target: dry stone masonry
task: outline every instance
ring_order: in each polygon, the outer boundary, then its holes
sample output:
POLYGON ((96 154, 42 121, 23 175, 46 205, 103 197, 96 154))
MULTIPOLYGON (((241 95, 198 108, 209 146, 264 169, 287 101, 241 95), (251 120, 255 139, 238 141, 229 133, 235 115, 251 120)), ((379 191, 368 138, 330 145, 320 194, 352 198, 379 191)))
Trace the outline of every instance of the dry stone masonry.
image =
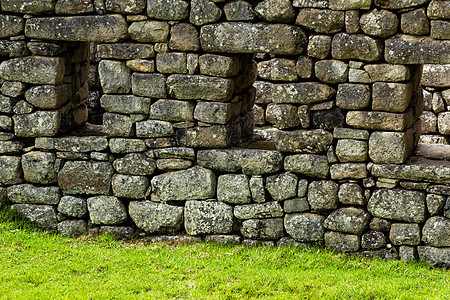
POLYGON ((450 267, 450 0, 265 0, 261 1, 183 0, 0 0, 0 202, 10 205, 40 225, 70 236, 90 231, 129 237, 135 234, 187 234, 222 243, 233 243, 300 246, 309 242, 320 242, 344 252, 358 252, 367 257, 399 258, 406 261, 420 259, 437 266, 450 267))

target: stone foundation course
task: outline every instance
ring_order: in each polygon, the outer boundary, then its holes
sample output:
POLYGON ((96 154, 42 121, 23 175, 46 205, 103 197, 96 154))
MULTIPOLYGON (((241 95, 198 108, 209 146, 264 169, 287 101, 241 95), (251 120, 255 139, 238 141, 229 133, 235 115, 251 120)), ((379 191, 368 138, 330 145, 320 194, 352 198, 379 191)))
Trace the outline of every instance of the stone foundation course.
POLYGON ((318 242, 339 251, 406 261, 423 260, 434 266, 450 267, 450 8, 447 1, 297 0, 230 1, 198 0, 56 1, 0 0, 0 200, 0 204, 10 205, 40 226, 69 236, 89 232, 109 232, 124 237, 185 233, 209 241, 280 246, 318 242))

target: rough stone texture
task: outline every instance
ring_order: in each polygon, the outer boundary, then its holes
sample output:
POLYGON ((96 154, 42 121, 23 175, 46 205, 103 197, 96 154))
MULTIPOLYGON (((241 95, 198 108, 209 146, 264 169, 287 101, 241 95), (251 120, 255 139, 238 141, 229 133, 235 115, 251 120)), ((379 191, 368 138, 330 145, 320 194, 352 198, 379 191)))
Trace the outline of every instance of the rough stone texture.
POLYGON ((24 23, 25 23, 23 18, 17 16, 7 15, 0 15, 0 27, 1 31, 0 34, 0 38, 6 38, 8 37, 20 35, 23 31, 24 27, 24 23))
POLYGON ((13 81, 17 81, 35 84, 61 84, 63 81, 65 69, 63 58, 58 58, 34 56, 28 56, 30 57, 15 58, 3 61, 0 65, 0 77, 6 80, 13 81))
POLYGON ((449 5, 446 1, 438 0, 432 0, 429 4, 427 10, 427 14, 428 18, 433 19, 448 19, 450 18, 449 5))
POLYGON ((400 164, 406 161, 406 160, 412 152, 413 148, 413 138, 412 131, 411 130, 404 132, 375 132, 371 134, 369 141, 369 157, 376 163, 389 163, 400 164))
POLYGON ((307 48, 307 53, 309 57, 313 57, 319 59, 323 59, 328 57, 330 53, 331 49, 332 36, 320 35, 313 35, 309 37, 309 42, 307 48))
POLYGON ((304 198, 297 198, 291 199, 284 201, 284 205, 283 209, 286 213, 305 212, 309 210, 310 209, 309 204, 306 197, 302 197, 304 198))
POLYGON ((391 225, 389 237, 390 241, 395 245, 419 245, 421 236, 420 231, 420 226, 417 224, 411 224, 395 223, 391 225))
POLYGON ((156 168, 156 164, 154 159, 148 157, 143 154, 137 153, 128 154, 122 158, 115 160, 113 164, 115 170, 121 174, 136 175, 141 175, 143 176, 148 175, 152 175, 156 168))
POLYGON ((343 109, 362 109, 368 106, 370 102, 371 96, 371 91, 369 86, 361 84, 355 84, 345 83, 343 84, 339 84, 336 96, 336 106, 343 109))
POLYGON ((91 222, 94 224, 103 224, 108 225, 121 224, 127 220, 127 214, 126 209, 124 205, 120 200, 113 196, 95 196, 87 199, 87 205, 91 222))
POLYGON ((266 197, 264 187, 264 179, 260 176, 252 176, 249 181, 249 185, 251 193, 252 200, 256 202, 264 202, 266 201, 266 197))
POLYGON ((338 11, 329 10, 309 9, 301 9, 298 15, 296 20, 296 24, 307 28, 316 32, 323 33, 335 33, 341 31, 343 28, 345 23, 344 16, 344 12, 338 11))
POLYGON ((46 184, 53 183, 57 181, 57 172, 58 170, 56 162, 56 155, 52 153, 35 151, 32 151, 22 156, 22 167, 24 178, 27 181, 33 183, 46 184))
POLYGON ((325 244, 326 246, 334 248, 338 251, 345 252, 354 252, 360 250, 360 240, 358 235, 347 234, 339 232, 327 231, 324 236, 325 244))
POLYGON ((335 128, 334 131, 333 135, 335 139, 350 139, 361 140, 365 140, 369 139, 369 132, 365 130, 361 130, 348 128, 335 128))
POLYGON ((273 84, 269 90, 270 95, 275 103, 283 103, 306 104, 311 104, 324 101, 328 99, 335 94, 335 90, 330 86, 314 82, 299 82, 301 83, 279 84, 273 84))
POLYGON ((25 26, 25 35, 30 38, 48 40, 98 42, 117 42, 127 37, 127 24, 125 19, 119 15, 106 15, 102 16, 84 16, 62 17, 40 18, 32 18, 27 20, 25 26))
POLYGON ((240 231, 242 235, 246 238, 261 240, 276 240, 284 236, 283 218, 274 218, 272 219, 252 219, 243 221, 242 226, 240 231))
POLYGON ((315 74, 317 78, 323 82, 330 83, 339 83, 347 81, 348 73, 348 65, 342 61, 334 60, 322 60, 315 63, 315 74))
POLYGON ((338 158, 341 162, 365 162, 368 157, 368 145, 366 141, 357 140, 349 139, 339 139, 337 143, 335 152, 338 158))
POLYGON ((423 246, 419 246, 417 247, 420 260, 422 260, 434 267, 444 267, 448 268, 450 265, 450 249, 448 248, 438 248, 423 246))
POLYGON ((169 48, 173 50, 184 51, 198 51, 200 47, 199 40, 199 35, 196 28, 192 24, 181 23, 175 25, 171 27, 171 32, 170 30, 171 35, 169 43, 169 48))
POLYGON ((0 174, 0 184, 4 185, 21 183, 23 180, 22 178, 21 159, 20 157, 10 156, 0 156, 0 167, 2 171, 0 174))
POLYGON ((116 174, 112 178, 112 188, 114 196, 122 198, 135 199, 141 199, 146 197, 146 193, 149 186, 149 182, 147 178, 143 176, 136 176, 116 174))
POLYGON ((166 80, 163 74, 158 74, 148 73, 150 74, 142 73, 133 73, 132 77, 132 93, 135 95, 154 98, 166 98, 166 80))
POLYGON ((342 204, 357 205, 365 205, 367 201, 364 195, 364 191, 358 184, 354 183, 343 183, 339 188, 338 196, 339 200, 342 204))
POLYGON ((129 213, 131 218, 135 223, 137 227, 149 233, 173 233, 179 231, 183 223, 183 207, 174 206, 160 203, 156 203, 149 201, 131 201, 129 207, 129 213))
POLYGON ((165 137, 174 135, 174 131, 173 127, 171 123, 166 121, 152 120, 137 122, 136 125, 136 136, 139 137, 153 138, 160 137, 165 137))
POLYGON ((393 35, 397 32, 397 28, 399 23, 398 17, 393 13, 391 11, 375 9, 361 16, 360 20, 361 28, 366 34, 380 37, 385 38, 389 37, 393 35))
POLYGON ((315 153, 321 153, 326 151, 331 144, 333 139, 332 134, 327 131, 320 129, 310 130, 284 131, 280 131, 276 133, 275 140, 275 145, 278 151, 285 152, 315 153))
POLYGON ((161 73, 179 73, 183 74, 187 73, 187 58, 186 53, 170 52, 172 53, 158 53, 156 57, 156 63, 157 71, 161 73))
POLYGON ((263 61, 258 63, 258 74, 260 78, 268 80, 281 81, 296 81, 297 79, 296 61, 294 60, 279 58, 275 58, 268 61, 263 61))
POLYGON ((372 93, 372 108, 373 110, 393 112, 404 112, 408 107, 411 99, 412 91, 412 86, 408 84, 377 82, 373 84, 372 93))
POLYGON ((59 233, 65 236, 77 236, 82 235, 87 233, 88 229, 88 225, 86 221, 84 220, 66 220, 59 223, 58 222, 57 229, 58 233, 59 233))
POLYGON ((99 72, 99 76, 102 87, 104 93, 128 93, 130 89, 131 83, 131 78, 130 71, 124 62, 115 61, 107 60, 102 60, 99 64, 98 68, 99 72))
POLYGON ((217 188, 217 200, 223 202, 237 204, 243 204, 251 202, 251 193, 249 187, 249 183, 248 179, 246 175, 236 174, 226 174, 218 177, 217 188))
POLYGON ((410 69, 406 66, 401 65, 379 64, 364 65, 364 70, 368 73, 370 77, 373 82, 378 81, 385 81, 390 82, 405 81, 410 79, 410 69))
POLYGON ((235 206, 234 211, 234 216, 239 219, 251 219, 268 218, 283 217, 283 210, 278 202, 266 202, 268 203, 263 203, 243 205, 239 205, 235 206))
POLYGON ((80 218, 86 215, 87 211, 87 204, 85 199, 77 197, 69 196, 63 196, 60 200, 58 204, 57 211, 69 217, 80 218))
POLYGON ((14 185, 7 188, 7 196, 10 201, 14 203, 31 204, 42 204, 55 205, 59 203, 60 197, 60 191, 59 187, 51 186, 41 187, 37 187, 30 184, 22 184, 20 185, 14 185))
POLYGON ((381 43, 377 40, 364 35, 358 34, 351 34, 341 33, 335 35, 332 41, 332 55, 334 59, 341 59, 339 60, 351 59, 365 61, 374 61, 380 59, 382 55, 383 51, 383 47, 381 43))
POLYGON ((272 22, 288 23, 293 20, 295 16, 295 12, 292 6, 291 1, 287 0, 265 0, 260 2, 255 6, 254 10, 257 16, 261 18, 265 21, 272 22))
POLYGON ((311 207, 311 211, 324 211, 336 209, 338 204, 338 190, 339 186, 335 182, 323 180, 324 181, 314 181, 309 184, 308 189, 308 201, 311 207))
POLYGON ((195 106, 194 117, 197 120, 203 122, 215 124, 226 124, 230 121, 238 116, 241 112, 241 103, 233 103, 211 102, 200 102, 195 106))
POLYGON ((153 57, 155 56, 154 48, 153 45, 142 44, 134 43, 119 43, 115 44, 97 44, 97 55, 99 58, 114 59, 143 59, 153 57))
POLYGON ((54 0, 42 0, 38 1, 34 0, 35 1, 23 0, 4 0, 1 4, 1 9, 4 11, 19 13, 39 14, 46 13, 50 13, 54 11, 54 0))
POLYGON ((60 127, 61 117, 59 111, 38 111, 30 114, 18 115, 13 116, 14 124, 14 131, 17 136, 22 137, 32 137, 51 136, 55 136, 58 132, 60 127))
POLYGON ((35 86, 29 89, 25 93, 25 99, 31 104, 36 107, 44 109, 55 109, 66 103, 70 98, 72 93, 71 86, 66 84, 61 85, 51 85, 35 86))
POLYGON ((153 104, 150 109, 150 118, 153 119, 167 121, 192 121, 194 117, 194 105, 192 102, 186 101, 173 100, 165 99, 160 99, 153 104))
POLYGON ((239 1, 235 1, 231 2, 225 4, 224 9, 225 15, 227 20, 232 21, 249 21, 254 19, 255 18, 255 14, 251 5, 251 4, 245 1, 237 0, 239 1))
POLYGON ((299 154, 297 155, 287 156, 285 159, 284 166, 285 170, 290 172, 302 174, 311 177, 315 177, 324 178, 328 175, 329 169, 327 157, 325 156, 313 154, 299 154))
POLYGON ((385 235, 381 232, 377 231, 369 231, 365 233, 364 233, 361 238, 361 247, 364 249, 372 249, 370 250, 378 249, 382 248, 386 246, 386 239, 385 235))
POLYGON ((195 75, 172 75, 168 77, 167 82, 168 91, 171 96, 177 99, 198 99, 216 101, 226 101, 231 98, 234 86, 233 81, 229 79, 211 77, 195 75))
POLYGON ((315 214, 307 213, 302 214, 286 214, 284 221, 284 225, 287 233, 293 238, 298 241, 303 242, 310 242, 319 241, 323 239, 324 232, 323 223, 325 217, 315 214))
POLYGON ((86 136, 82 137, 72 136, 67 137, 49 138, 48 137, 36 138, 35 143, 36 148, 47 150, 54 150, 68 152, 82 152, 101 151, 105 150, 108 146, 108 141, 106 137, 96 136, 86 136))
POLYGON ((126 1, 120 0, 106 0, 105 3, 105 7, 107 11, 110 11, 118 13, 127 14, 135 14, 139 13, 143 11, 145 7, 146 0, 124 0, 126 1))
POLYGON ((202 49, 207 52, 253 53, 257 52, 261 52, 284 55, 296 55, 302 52, 306 43, 306 38, 304 34, 298 27, 281 24, 251 24, 236 22, 234 23, 222 23, 203 26, 201 29, 200 38, 202 49), (235 36, 240 36, 240 39, 229 38, 235 36))
POLYGON ((53 206, 43 205, 21 204, 15 204, 10 207, 20 212, 31 221, 36 223, 40 227, 51 229, 56 229, 58 223, 57 221, 57 217, 55 209, 53 206))
MULTIPOLYGON (((428 34, 430 30, 430 26, 426 14, 426 9, 422 8, 405 13, 401 15, 401 29, 405 34, 418 35, 424 35, 428 34)), ((430 10, 428 7, 428 11, 430 10)))
POLYGON ((267 106, 266 111, 266 119, 268 123, 274 124, 274 127, 281 129, 286 129, 299 126, 300 122, 298 115, 298 109, 296 106, 285 104, 274 104, 272 103, 267 106))
POLYGON ((169 31, 169 26, 167 22, 153 21, 140 21, 138 22, 134 22, 129 26, 128 31, 131 39, 141 42, 151 43, 166 42, 168 37, 169 31))
POLYGON ((375 5, 383 8, 390 9, 400 9, 418 6, 427 2, 427 0, 407 0, 409 1, 401 0, 395 0, 389 1, 379 0, 375 0, 375 5))
POLYGON ((108 195, 110 191, 111 178, 113 173, 113 169, 110 163, 106 162, 73 161, 67 161, 59 172, 58 175, 58 184, 65 194, 95 194, 108 195))
POLYGON ((363 179, 367 177, 367 169, 366 164, 362 163, 343 163, 341 164, 333 164, 330 168, 331 179, 337 180, 348 179, 363 179))
POLYGON ((372 0, 328 0, 328 5, 330 9, 337 10, 347 10, 366 9, 370 9, 371 1, 372 0))
POLYGON ((100 100, 101 106, 108 112, 112 112, 130 114, 148 114, 150 106, 151 99, 143 97, 139 97, 131 95, 103 95, 100 100))
POLYGON ((443 207, 445 203, 446 199, 446 197, 442 195, 431 194, 427 194, 426 198, 426 202, 428 210, 428 211, 432 217, 433 216, 439 213, 439 212, 443 207))
POLYGON ((450 64, 445 65, 425 64, 423 68, 421 80, 421 84, 425 86, 442 87, 450 87, 450 64))
POLYGON ((422 231, 423 235, 422 239, 427 245, 435 247, 450 247, 450 220, 447 218, 439 216, 435 216, 428 219, 423 227, 422 231))
POLYGON ((425 196, 422 192, 416 191, 394 189, 390 190, 386 189, 379 189, 374 192, 370 198, 368 204, 368 210, 372 215, 377 217, 401 221, 421 223, 425 221, 425 196))
POLYGON ((189 6, 188 2, 180 0, 147 0, 147 15, 151 18, 166 20, 182 20, 188 17, 189 11, 189 6))
POLYGON ((151 181, 153 193, 159 197, 162 201, 179 200, 199 200, 211 198, 214 196, 216 188, 216 177, 212 171, 197 166, 186 170, 166 173, 154 177, 151 181))
POLYGON ((187 233, 191 235, 208 234, 226 234, 231 232, 233 228, 233 208, 225 203, 219 202, 195 201, 187 201, 185 205, 185 211, 184 215, 185 221, 184 225, 187 233))
POLYGON ((266 178, 266 188, 267 190, 274 200, 279 201, 285 200, 297 196, 297 188, 298 180, 297 176, 291 173, 288 172, 277 175, 273 175, 266 178))
POLYGON ((323 224, 325 228, 335 231, 349 233, 353 234, 360 235, 364 232, 369 222, 370 216, 366 211, 360 208, 348 207, 346 208, 341 208, 332 212, 325 220, 323 224))
POLYGON ((365 129, 393 131, 401 131, 413 124, 412 117, 409 113, 400 114, 398 113, 381 112, 373 111, 349 111, 346 116, 346 123, 353 127, 365 129))

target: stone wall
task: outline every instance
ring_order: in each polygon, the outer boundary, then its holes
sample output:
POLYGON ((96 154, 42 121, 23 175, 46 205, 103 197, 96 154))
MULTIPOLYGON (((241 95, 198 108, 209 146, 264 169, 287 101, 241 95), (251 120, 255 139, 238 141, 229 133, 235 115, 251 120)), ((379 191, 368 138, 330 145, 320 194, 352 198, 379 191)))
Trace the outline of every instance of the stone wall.
POLYGON ((318 241, 342 251, 407 260, 422 259, 434 265, 450 266, 450 145, 445 145, 450 133, 449 92, 450 82, 449 1, 311 0, 220 1, 200 0, 75 0, 0 0, 0 75, 1 81, 0 202, 8 203, 40 225, 70 236, 89 230, 129 236, 138 231, 148 234, 187 234, 218 242, 276 245, 297 245, 318 241), (420 139, 441 145, 418 144, 420 139))

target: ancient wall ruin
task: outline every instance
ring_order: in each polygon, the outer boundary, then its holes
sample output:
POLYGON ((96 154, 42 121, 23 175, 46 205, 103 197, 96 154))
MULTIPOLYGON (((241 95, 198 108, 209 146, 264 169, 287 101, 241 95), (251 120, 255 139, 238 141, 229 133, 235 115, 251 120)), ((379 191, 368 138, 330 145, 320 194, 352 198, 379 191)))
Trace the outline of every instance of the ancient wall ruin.
POLYGON ((450 265, 450 25, 450 1, 422 0, 269 0, 261 1, 181 0, 0 0, 0 141, 0 202, 7 203, 44 227, 56 229, 62 234, 75 235, 91 230, 128 236, 137 230, 150 234, 185 233, 212 241, 247 244, 292 245, 318 241, 342 251, 406 260, 422 259, 434 265, 450 265))

